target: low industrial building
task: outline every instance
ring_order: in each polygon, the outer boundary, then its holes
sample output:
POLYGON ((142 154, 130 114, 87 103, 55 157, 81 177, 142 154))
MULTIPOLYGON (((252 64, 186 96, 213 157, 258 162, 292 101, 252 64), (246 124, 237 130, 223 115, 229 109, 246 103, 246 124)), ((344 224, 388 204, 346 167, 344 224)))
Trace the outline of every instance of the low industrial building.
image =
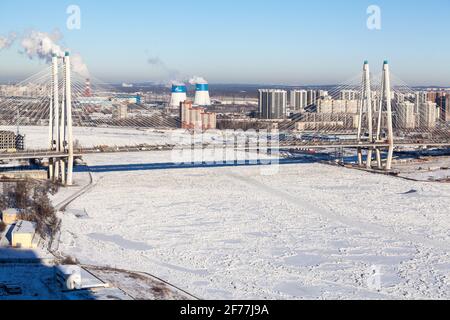
POLYGON ((34 223, 27 221, 19 220, 14 227, 12 231, 11 242, 11 246, 17 248, 33 249, 37 247, 33 240, 34 240, 36 232, 36 227, 34 223))

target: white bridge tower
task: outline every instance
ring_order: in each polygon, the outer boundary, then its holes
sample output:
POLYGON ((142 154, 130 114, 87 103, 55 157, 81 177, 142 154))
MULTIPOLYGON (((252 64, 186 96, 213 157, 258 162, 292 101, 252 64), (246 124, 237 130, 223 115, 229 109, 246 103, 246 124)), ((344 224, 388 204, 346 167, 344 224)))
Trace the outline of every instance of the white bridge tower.
MULTIPOLYGON (((372 169, 373 153, 375 150, 377 165, 378 169, 392 170, 392 166, 394 147, 393 117, 392 112, 392 99, 390 77, 390 73, 388 61, 384 61, 381 88, 377 109, 375 109, 376 103, 371 90, 370 70, 368 62, 365 60, 363 70, 363 77, 358 120, 358 134, 357 139, 360 144, 373 144, 367 148, 367 156, 365 165, 367 169, 372 169), (385 165, 383 167, 380 144, 388 144, 388 153, 385 165), (374 118, 376 119, 377 127, 376 134, 374 131, 374 118)), ((362 147, 358 148, 358 165, 364 166, 362 147)))
POLYGON ((64 58, 53 53, 52 62, 52 94, 50 100, 49 123, 49 142, 50 150, 57 153, 58 157, 49 159, 49 178, 56 182, 60 182, 65 185, 69 186, 73 185, 73 170, 74 154, 73 143, 72 120, 72 95, 70 53, 66 52, 64 58), (60 90, 59 75, 60 72, 59 63, 62 59, 63 73, 62 90, 60 90))

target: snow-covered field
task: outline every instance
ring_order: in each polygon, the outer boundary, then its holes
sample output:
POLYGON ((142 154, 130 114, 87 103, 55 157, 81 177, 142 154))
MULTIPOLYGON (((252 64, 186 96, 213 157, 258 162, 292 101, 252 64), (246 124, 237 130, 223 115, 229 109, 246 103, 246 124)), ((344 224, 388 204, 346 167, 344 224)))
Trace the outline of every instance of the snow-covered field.
POLYGON ((442 156, 440 157, 427 157, 420 160, 408 161, 405 163, 399 163, 394 166, 400 172, 400 176, 416 180, 425 181, 450 181, 450 156, 442 156))
MULTIPOLYGON (((280 165, 279 172, 273 175, 262 175, 261 167, 203 168, 137 171, 123 171, 94 173, 95 186, 69 206, 64 217, 60 250, 87 263, 147 272, 162 278, 201 298, 218 299, 273 299, 440 298, 450 298, 450 185, 413 182, 390 177, 317 164, 280 165)), ((165 163, 172 161, 170 152, 126 154, 92 155, 85 159, 92 166, 127 164, 165 163)))

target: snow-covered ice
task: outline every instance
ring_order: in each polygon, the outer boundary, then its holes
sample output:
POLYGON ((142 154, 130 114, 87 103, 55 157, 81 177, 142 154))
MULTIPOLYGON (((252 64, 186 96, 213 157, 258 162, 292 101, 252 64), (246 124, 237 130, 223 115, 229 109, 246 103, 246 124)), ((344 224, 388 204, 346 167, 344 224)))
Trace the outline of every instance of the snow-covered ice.
MULTIPOLYGON (((93 183, 89 189, 90 177, 86 171, 74 174, 78 186, 62 190, 52 199, 55 204, 62 204, 72 194, 87 192, 67 206, 63 219, 60 250, 89 264, 104 265, 153 274, 201 298, 220 299, 319 299, 450 298, 450 213, 450 184, 417 182, 318 164, 300 164, 282 165, 268 175, 261 166, 187 168, 165 165, 174 161, 172 152, 149 153, 107 154, 90 155, 85 159, 93 169, 93 183)), ((108 145, 162 144, 171 142, 173 131, 95 128, 75 128, 75 137, 83 146, 108 145)), ((27 146, 31 148, 46 148, 46 128, 24 127, 23 132, 27 133, 27 146)), ((412 170, 410 177, 418 177, 412 170)), ((424 181, 429 173, 424 171, 424 181)))
MULTIPOLYGON (((145 272, 158 276, 201 298, 218 299, 317 299, 450 298, 450 217, 448 211, 450 204, 450 185, 408 181, 396 178, 318 164, 281 165, 277 174, 263 175, 260 167, 205 168, 108 172, 94 173, 95 186, 68 206, 63 220, 60 250, 79 259, 83 262, 145 272), (82 217, 75 212, 86 212, 82 217)), ((165 163, 171 161, 171 152, 91 155, 85 159, 91 166, 102 165, 165 163)))

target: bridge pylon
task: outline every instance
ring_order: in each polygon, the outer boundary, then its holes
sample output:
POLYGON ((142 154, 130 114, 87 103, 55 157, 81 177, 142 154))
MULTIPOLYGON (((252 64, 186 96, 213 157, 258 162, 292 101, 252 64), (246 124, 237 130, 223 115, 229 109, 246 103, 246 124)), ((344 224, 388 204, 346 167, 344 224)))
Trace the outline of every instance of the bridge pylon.
MULTIPOLYGON (((383 71, 381 83, 381 95, 379 100, 377 120, 377 127, 376 138, 377 142, 386 142, 389 144, 386 162, 384 168, 386 170, 391 170, 392 166, 394 150, 394 138, 393 123, 391 83, 390 78, 390 70, 388 61, 384 61, 383 66, 383 71), (384 126, 385 137, 382 136, 384 126)), ((383 169, 381 150, 377 147, 376 152, 377 165, 379 169, 383 169)))
MULTIPOLYGON (((390 71, 388 61, 384 61, 381 88, 377 108, 375 108, 377 100, 372 95, 369 64, 365 60, 363 70, 363 76, 358 121, 358 133, 357 139, 360 144, 365 143, 373 144, 373 146, 367 148, 367 156, 365 164, 367 169, 372 169, 373 153, 375 152, 376 158, 376 162, 378 169, 392 170, 392 166, 394 147, 393 118, 392 111, 392 100, 390 76, 390 71), (389 144, 387 158, 383 168, 382 150, 376 143, 387 143, 389 144), (377 127, 376 132, 374 132, 374 120, 376 120, 377 127), (387 137, 382 137, 384 132, 387 137)), ((364 167, 363 148, 358 148, 358 164, 364 167)))
MULTIPOLYGON (((370 69, 368 61, 364 61, 363 74, 361 96, 361 102, 359 110, 358 123, 358 136, 357 138, 358 142, 365 142, 374 143, 373 134, 373 112, 372 95, 370 75, 370 69), (363 121, 366 126, 363 131, 363 121)), ((366 167, 371 169, 372 163, 372 157, 373 149, 369 148, 367 152, 366 167)), ((358 148, 358 161, 360 166, 364 165, 363 164, 362 148, 358 148)))
POLYGON ((61 183, 68 186, 73 185, 73 165, 74 157, 72 123, 72 102, 70 53, 66 52, 64 57, 59 57, 53 53, 52 62, 52 94, 50 100, 49 123, 49 146, 51 151, 55 151, 68 155, 62 158, 53 158, 49 159, 49 178, 54 181, 61 183), (60 70, 59 65, 61 59, 63 63, 63 78, 61 91, 59 85, 59 74, 60 70))

